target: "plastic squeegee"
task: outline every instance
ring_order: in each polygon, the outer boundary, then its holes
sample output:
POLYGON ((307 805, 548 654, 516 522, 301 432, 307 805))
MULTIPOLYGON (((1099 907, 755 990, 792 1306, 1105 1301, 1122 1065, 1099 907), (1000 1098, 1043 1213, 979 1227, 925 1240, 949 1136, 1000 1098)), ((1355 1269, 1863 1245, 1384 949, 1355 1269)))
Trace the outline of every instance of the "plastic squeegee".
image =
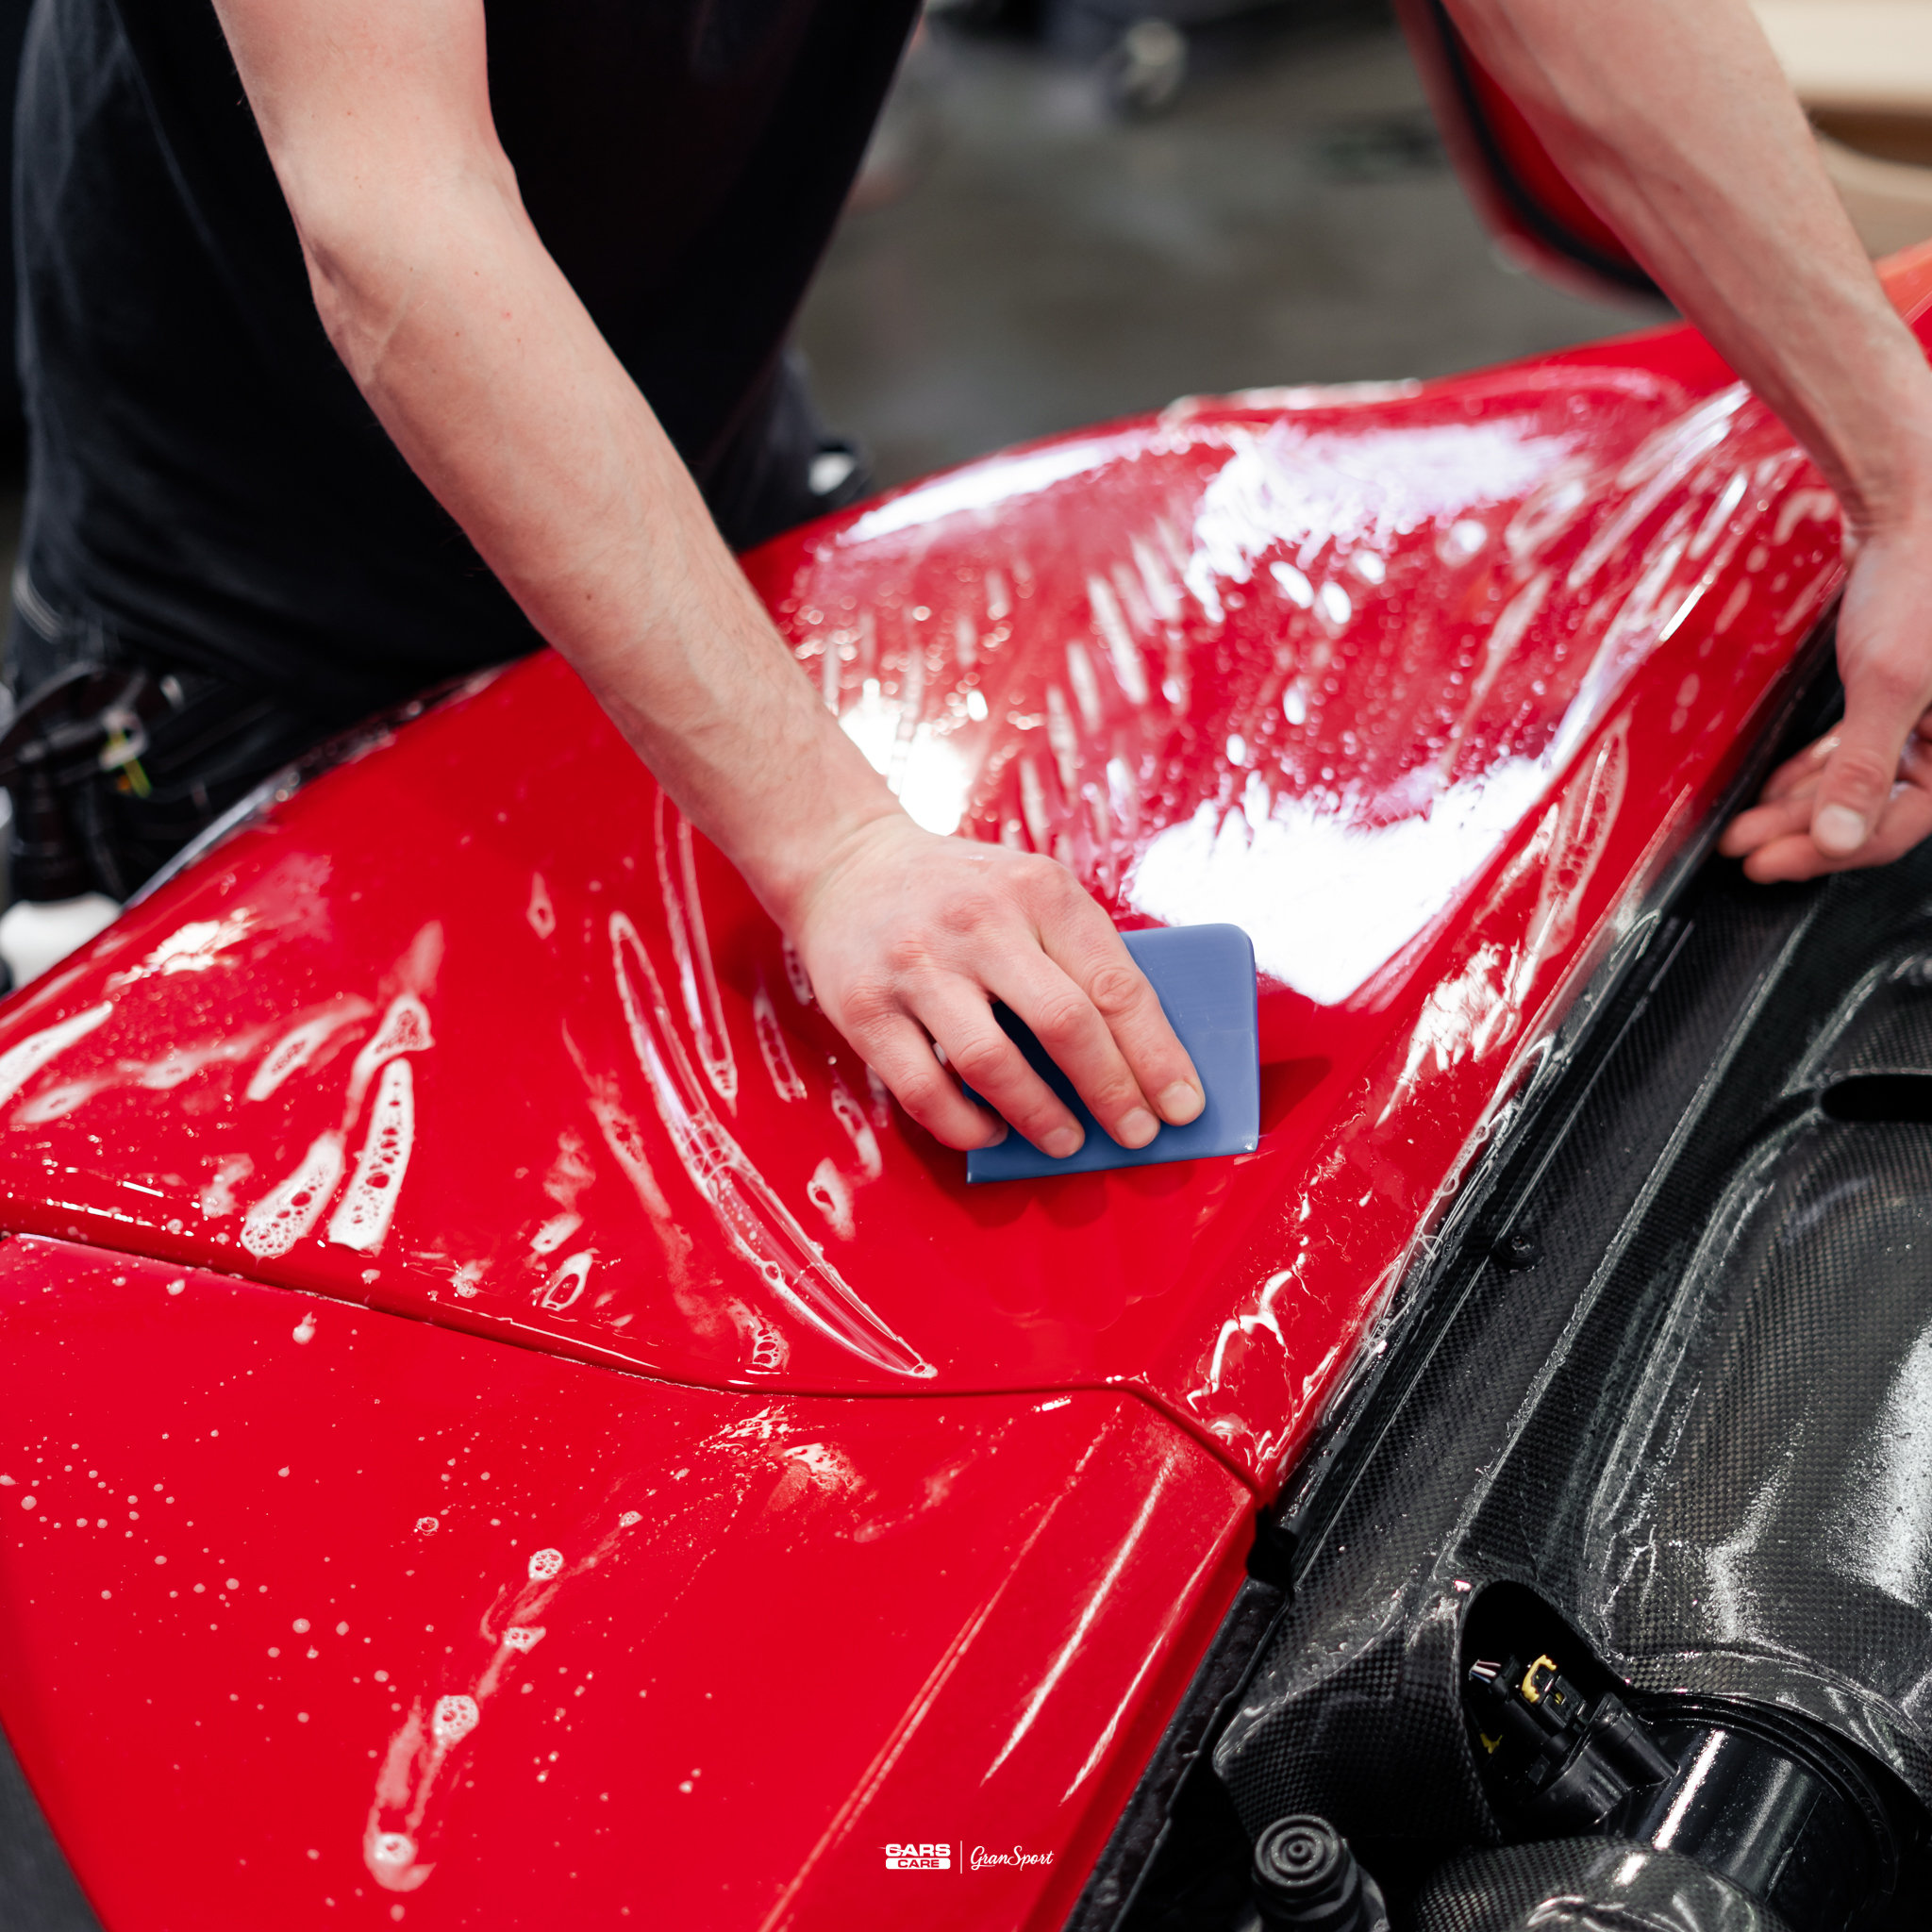
POLYGON ((1025 1024, 1003 1006, 994 1009, 1001 1025, 1080 1122, 1087 1138, 1079 1152, 1060 1161, 1043 1155, 1014 1130, 998 1145, 968 1153, 967 1179, 974 1184, 1146 1165, 1253 1152, 1258 1141, 1259 1087, 1256 973, 1251 941, 1232 924, 1126 931, 1122 938, 1161 1001, 1164 1011, 1202 1078, 1207 1102, 1199 1117, 1183 1126, 1164 1124, 1152 1141, 1137 1151, 1121 1146, 1101 1127, 1025 1024))

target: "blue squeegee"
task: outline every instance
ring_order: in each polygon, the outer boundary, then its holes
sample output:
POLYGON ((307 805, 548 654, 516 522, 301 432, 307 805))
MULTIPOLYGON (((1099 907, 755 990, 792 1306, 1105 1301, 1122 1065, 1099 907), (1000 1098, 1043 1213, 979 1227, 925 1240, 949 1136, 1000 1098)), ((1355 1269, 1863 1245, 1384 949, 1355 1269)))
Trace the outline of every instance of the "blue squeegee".
POLYGON ((994 1008, 998 1022, 1079 1121, 1088 1137, 1079 1152, 1061 1161, 1043 1155, 1014 1130, 998 1145, 969 1152, 966 1177, 973 1183, 1032 1178, 1253 1152, 1258 1141, 1259 1089, 1256 974, 1252 944, 1243 930, 1230 924, 1126 931, 1122 938, 1161 1001, 1165 1013, 1202 1078, 1207 1100, 1202 1113, 1186 1126, 1163 1125, 1153 1141, 1137 1151, 1121 1146, 1102 1128, 1028 1028, 1003 1006, 994 1008))

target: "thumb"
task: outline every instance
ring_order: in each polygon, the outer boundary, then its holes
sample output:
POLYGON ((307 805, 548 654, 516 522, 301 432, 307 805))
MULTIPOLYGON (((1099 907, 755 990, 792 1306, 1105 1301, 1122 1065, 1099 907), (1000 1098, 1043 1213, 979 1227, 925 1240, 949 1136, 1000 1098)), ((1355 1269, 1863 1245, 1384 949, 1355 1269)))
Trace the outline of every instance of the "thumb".
POLYGON ((1926 694, 1919 689, 1921 677, 1901 676, 1890 666, 1873 665, 1846 679, 1846 714, 1834 734, 1837 741, 1821 773, 1814 796, 1809 828, 1814 844, 1828 858, 1847 858, 1864 845, 1877 827, 1897 778, 1901 755, 1907 740, 1925 709, 1926 694))

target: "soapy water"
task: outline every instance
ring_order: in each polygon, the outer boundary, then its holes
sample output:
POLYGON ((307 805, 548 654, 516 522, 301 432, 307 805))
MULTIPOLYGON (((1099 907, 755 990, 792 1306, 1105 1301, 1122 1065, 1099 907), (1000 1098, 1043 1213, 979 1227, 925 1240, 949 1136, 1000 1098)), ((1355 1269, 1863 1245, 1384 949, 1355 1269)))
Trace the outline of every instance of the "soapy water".
POLYGON ((538 1305, 549 1310, 561 1311, 573 1306, 581 1297, 595 1258, 595 1250, 583 1250, 569 1256, 557 1269, 537 1297, 538 1305))
POLYGON ((861 1174, 866 1181, 878 1180, 883 1171, 883 1161, 874 1131, 864 1111, 841 1078, 835 1076, 831 1095, 831 1104, 835 1116, 850 1139, 861 1174))
POLYGON ((289 1077, 308 1065, 319 1052, 346 1027, 367 1018, 375 1010, 371 1003, 352 994, 334 1001, 320 1013, 289 1029, 266 1051, 244 1091, 247 1100, 260 1102, 272 1096, 289 1077))
POLYGON ((806 1099, 808 1091, 792 1061, 761 967, 757 975, 753 1006, 755 1030, 762 1058, 775 1091, 780 1099, 789 1102, 806 1099))
POLYGON ((344 1173, 345 1159, 342 1134, 331 1128, 315 1139, 292 1173, 247 1210, 241 1238, 242 1246, 259 1259, 275 1259, 286 1254, 317 1225, 344 1173))
POLYGON ((254 1160, 247 1154, 237 1154, 222 1158, 213 1175, 199 1192, 198 1204, 204 1216, 210 1220, 222 1219, 239 1210, 240 1203, 236 1190, 254 1174, 254 1160))
MULTIPOLYGON (((528 1655, 546 1635, 546 1625, 535 1621, 570 1575, 593 1567, 617 1550, 620 1529, 613 1529, 568 1572, 562 1550, 550 1545, 533 1552, 525 1561, 526 1582, 498 1594, 499 1607, 510 1597, 512 1616, 496 1638, 493 1657, 468 1690, 416 1698, 383 1756, 362 1837, 364 1865, 377 1884, 391 1892, 414 1891, 431 1876, 436 1865, 423 1855, 435 1824, 431 1807, 449 1758, 480 1726, 488 1702, 501 1688, 514 1660, 528 1655)), ((481 1634, 491 1638, 491 1617, 486 1615, 481 1634)), ((629 1511, 621 1528, 642 1519, 629 1511)), ((434 1519, 425 1518, 416 1527, 434 1526, 434 1519)))
POLYGON ((856 1231, 852 1191, 849 1183, 828 1156, 819 1162, 807 1187, 808 1196, 824 1216, 833 1232, 842 1240, 851 1241, 856 1231))
POLYGON ((532 1254, 541 1257, 556 1252, 583 1224, 583 1216, 575 1212, 567 1212, 554 1217, 542 1224, 531 1240, 529 1244, 532 1254))
POLYGON ((106 1022, 115 1008, 113 1001, 107 1001, 27 1036, 0 1055, 0 1107, 9 1102, 24 1085, 62 1052, 106 1022))
POLYGON ((675 1028, 659 980, 632 921, 620 911, 608 920, 614 975, 634 1052, 680 1161, 731 1244, 792 1311, 836 1343, 877 1368, 910 1377, 928 1378, 937 1373, 883 1323, 839 1275, 705 1102, 675 1028), (645 989, 641 995, 632 977, 633 965, 645 989))
MULTIPOLYGON (((372 1256, 380 1250, 393 1217, 414 1141, 413 1074, 405 1055, 429 1050, 434 1041, 428 1011, 416 993, 405 991, 391 1002, 374 1034, 358 1054, 349 1077, 341 1126, 316 1137, 294 1171, 251 1207, 244 1217, 241 1243, 258 1259, 277 1259, 312 1233, 331 1202, 347 1168, 346 1140, 360 1115, 371 1083, 379 1082, 368 1129, 352 1178, 327 1231, 330 1243, 372 1256)), ((279 1065, 268 1093, 309 1059, 341 1026, 374 1010, 366 1002, 350 999, 335 1003, 325 1014, 284 1036, 263 1059, 279 1065)), ((441 927, 433 924, 419 933, 405 964, 418 965, 424 954, 441 955, 441 927)), ((262 1077, 259 1068, 250 1092, 262 1077)))
POLYGON ((388 1232, 414 1143, 413 1076, 408 1059, 399 1058, 384 1065, 367 1135, 355 1173, 328 1226, 328 1242, 368 1255, 378 1252, 388 1232))
POLYGON ((432 1733, 439 1746, 446 1749, 475 1729, 479 1722, 479 1710, 475 1700, 467 1694, 448 1694, 440 1698, 435 1707, 432 1719, 432 1733))
POLYGON ((529 924, 539 940, 547 941, 556 930, 557 917, 551 895, 541 874, 533 873, 530 895, 525 915, 529 924))
POLYGON ((724 1304, 724 1312, 738 1329, 747 1347, 746 1365, 756 1374, 776 1374, 782 1372, 789 1362, 791 1346, 781 1330, 737 1297, 730 1297, 724 1304))
POLYGON ((691 827, 660 790, 657 797, 655 818, 657 861, 666 922, 686 1013, 707 1079, 719 1099, 734 1110, 740 1079, 727 1031, 697 883, 691 827))
POLYGON ((404 992, 391 1002, 375 1032, 358 1053, 352 1071, 344 1107, 343 1129, 346 1133, 359 1115, 368 1089, 379 1070, 401 1056, 429 1050, 434 1044, 429 1016, 422 1001, 413 993, 404 992))

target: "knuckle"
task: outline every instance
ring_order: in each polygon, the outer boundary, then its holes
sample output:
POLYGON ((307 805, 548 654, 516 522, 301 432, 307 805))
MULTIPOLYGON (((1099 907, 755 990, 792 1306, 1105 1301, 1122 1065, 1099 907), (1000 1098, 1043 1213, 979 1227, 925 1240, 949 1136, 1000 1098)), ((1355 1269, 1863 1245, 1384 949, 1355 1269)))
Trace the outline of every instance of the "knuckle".
POLYGON ((847 987, 840 1003, 841 1016, 853 1032, 868 1035, 875 1032, 898 1014, 898 1002, 889 982, 868 976, 854 981, 847 987))
POLYGON ((1029 855, 1020 859, 1015 867, 1017 883, 1030 901, 1049 906, 1063 905, 1071 894, 1078 892, 1077 883, 1066 867, 1057 860, 1041 855, 1029 855))
POLYGON ((1044 1041, 1073 1042, 1084 1029, 1084 1023, 1091 1008, 1086 997, 1074 991, 1051 993, 1040 1003, 1031 1020, 1034 1033, 1044 1041))
POLYGON ((884 950, 885 962, 893 980, 901 982, 920 977, 931 968, 933 961, 933 948, 926 933, 917 927, 896 933, 888 942, 884 950))
POLYGON ((1103 967, 1091 976, 1088 992, 1092 1004, 1106 1018, 1112 1019, 1125 1015, 1140 1004, 1146 983, 1137 969, 1125 964, 1115 964, 1103 967))
POLYGON ((1082 1096, 1095 1116, 1104 1121, 1115 1120, 1125 1113, 1130 1107, 1140 1102, 1141 1097, 1130 1078, 1109 1079, 1096 1085, 1082 1096))
POLYGON ((893 1091, 903 1106, 917 1118, 924 1119, 941 1107, 951 1092, 950 1083, 945 1080, 936 1066, 930 1075, 922 1070, 909 1071, 892 1082, 893 1091))
POLYGON ((1925 705, 1925 675, 1923 667, 1910 659, 1877 655, 1858 667, 1854 678, 1857 696, 1864 705, 1884 704, 1888 708, 1909 709, 1915 716, 1925 705))
POLYGON ((1030 1094, 1001 1108, 1002 1115, 1025 1138, 1036 1142, 1069 1121, 1072 1117, 1049 1092, 1042 1089, 1038 1094, 1030 1094))
POLYGON ((1834 761, 1832 791, 1841 793, 1849 791, 1867 797, 1889 790, 1895 772, 1895 760, 1888 761, 1876 747, 1857 743, 1842 745, 1834 761))
POLYGON ((1006 1067, 1014 1050, 1003 1035, 980 1034, 961 1042, 957 1052, 949 1049, 949 1057, 957 1072, 971 1085, 981 1089, 1006 1067))
POLYGON ((952 895, 948 900, 941 916, 941 928, 948 940, 974 947, 983 942, 999 928, 1009 922, 1010 914, 1000 894, 991 890, 979 889, 952 895))

